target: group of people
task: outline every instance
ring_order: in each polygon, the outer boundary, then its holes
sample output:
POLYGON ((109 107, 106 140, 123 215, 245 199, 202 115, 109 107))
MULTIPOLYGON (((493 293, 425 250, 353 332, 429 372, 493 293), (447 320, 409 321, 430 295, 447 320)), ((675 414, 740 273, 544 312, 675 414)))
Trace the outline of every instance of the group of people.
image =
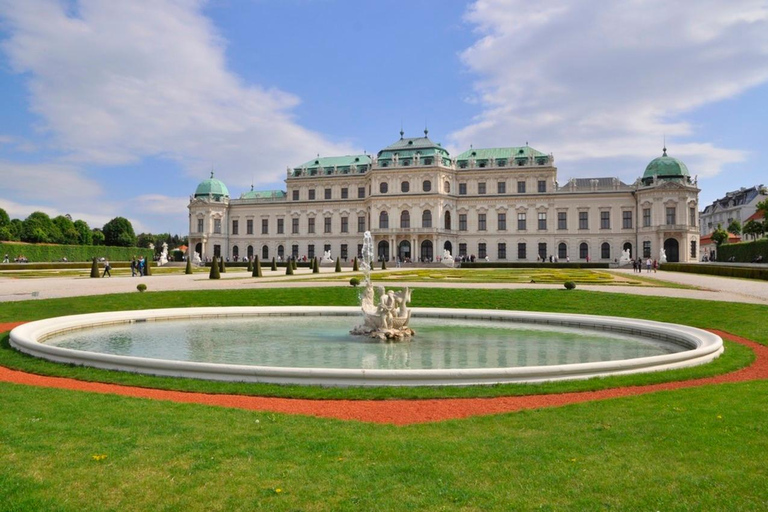
POLYGON ((652 272, 657 272, 658 268, 658 261, 647 258, 644 263, 641 258, 637 258, 632 260, 633 271, 641 274, 644 264, 648 273, 652 272))
MULTIPOLYGON (((13 259, 15 263, 27 263, 29 262, 28 258, 23 255, 20 255, 13 259)), ((4 256, 3 263, 10 263, 9 255, 6 253, 4 256)))
POLYGON ((134 256, 130 264, 131 272, 131 276, 134 277, 138 275, 140 277, 146 275, 146 259, 142 256, 138 258, 138 259, 134 256))

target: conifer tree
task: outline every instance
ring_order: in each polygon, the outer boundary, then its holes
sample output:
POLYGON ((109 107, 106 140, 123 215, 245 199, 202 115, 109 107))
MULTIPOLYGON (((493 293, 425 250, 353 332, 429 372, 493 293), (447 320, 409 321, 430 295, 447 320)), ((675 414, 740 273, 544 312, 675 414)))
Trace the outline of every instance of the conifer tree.
POLYGON ((191 274, 193 273, 192 269, 192 265, 191 260, 188 256, 187 258, 185 272, 185 274, 191 274))
POLYGON ((221 259, 219 261, 219 269, 221 273, 226 273, 226 268, 225 264, 224 259, 222 256, 221 259))
POLYGON ((341 265, 340 258, 338 258, 336 259, 335 272, 337 272, 337 273, 342 271, 341 269, 341 265))
POLYGON ((214 254, 211 264, 211 269, 209 275, 209 279, 220 279, 220 268, 218 260, 217 262, 217 258, 214 254))
POLYGON ((277 266, 276 261, 274 255, 271 262, 271 269, 272 271, 276 271, 277 270, 277 266))
POLYGON ((96 257, 93 257, 91 270, 90 277, 92 278, 96 278, 100 277, 97 259, 96 257))
POLYGON ((252 277, 262 277, 262 273, 261 264, 258 256, 255 256, 254 261, 254 263, 252 273, 252 277))
POLYGON ((353 263, 353 271, 359 271, 359 264, 358 259, 359 258, 355 257, 353 263))

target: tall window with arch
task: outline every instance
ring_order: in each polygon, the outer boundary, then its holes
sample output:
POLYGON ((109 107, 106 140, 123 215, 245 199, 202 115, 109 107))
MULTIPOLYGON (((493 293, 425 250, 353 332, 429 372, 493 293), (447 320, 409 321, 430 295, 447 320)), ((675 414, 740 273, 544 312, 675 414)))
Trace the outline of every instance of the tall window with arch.
POLYGON ((446 211, 444 217, 444 228, 447 230, 451 230, 451 215, 450 211, 446 211))
POLYGON ((380 214, 379 219, 379 228, 382 229, 388 229, 389 227, 388 216, 388 212, 383 210, 380 214))
POLYGON ((424 210, 422 214, 422 227, 425 228, 431 228, 432 226, 432 215, 430 210, 424 210))
POLYGON ((410 215, 408 210, 404 210, 401 212, 400 219, 400 228, 410 228, 410 215))

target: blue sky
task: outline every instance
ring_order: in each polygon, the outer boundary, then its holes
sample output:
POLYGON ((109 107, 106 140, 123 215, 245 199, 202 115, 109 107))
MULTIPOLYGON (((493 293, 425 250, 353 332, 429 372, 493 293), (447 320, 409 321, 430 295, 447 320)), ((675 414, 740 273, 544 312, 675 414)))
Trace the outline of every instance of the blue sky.
POLYGON ((455 153, 470 147, 529 145, 555 156, 560 184, 572 177, 615 176, 632 183, 659 153, 665 136, 670 155, 680 158, 699 179, 701 208, 731 189, 768 182, 768 2, 751 0, 681 2, 630 0, 606 3, 583 0, 480 0, 473 2, 422 0, 375 2, 317 0, 0 0, 0 206, 19 219, 38 209, 53 215, 68 213, 98 228, 116 215, 129 217, 137 231, 186 233, 186 205, 198 182, 214 170, 236 198, 253 184, 260 189, 284 188, 285 169, 316 156, 376 151, 396 140, 402 123, 407 136, 420 136, 426 123, 430 137, 455 153))

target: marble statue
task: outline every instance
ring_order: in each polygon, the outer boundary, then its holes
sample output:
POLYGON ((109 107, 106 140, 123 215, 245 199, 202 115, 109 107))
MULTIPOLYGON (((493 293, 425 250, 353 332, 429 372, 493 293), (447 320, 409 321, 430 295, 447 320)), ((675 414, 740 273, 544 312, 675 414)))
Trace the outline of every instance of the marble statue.
POLYGON ((659 264, 666 263, 667 261, 667 257, 666 252, 663 247, 660 250, 659 260, 659 264))
POLYGON ((451 268, 454 264, 454 259, 451 254, 450 250, 445 249, 443 255, 441 262, 445 265, 447 266, 451 266, 451 268))
POLYGON ((630 253, 629 249, 622 250, 622 254, 620 260, 620 264, 628 264, 630 261, 630 253))
POLYGON ((321 263, 333 263, 334 261, 331 257, 331 251, 330 250, 326 251, 325 251, 323 256, 321 260, 321 263))
POLYGON ((159 258, 159 265, 162 266, 168 263, 168 247, 167 243, 164 242, 162 246, 163 248, 159 258))
POLYGON ((370 232, 366 232, 362 252, 363 256, 361 266, 364 276, 364 287, 361 297, 361 307, 365 322, 351 330, 351 334, 360 335, 366 335, 382 341, 408 341, 415 333, 408 325, 410 318, 411 312, 407 305, 411 299, 411 290, 407 287, 400 292, 388 291, 382 286, 374 287, 370 279, 370 274, 373 258, 373 244, 370 232))
POLYGON ((201 253, 195 252, 193 254, 193 259, 192 261, 194 265, 198 266, 202 266, 202 260, 200 254, 201 253))

